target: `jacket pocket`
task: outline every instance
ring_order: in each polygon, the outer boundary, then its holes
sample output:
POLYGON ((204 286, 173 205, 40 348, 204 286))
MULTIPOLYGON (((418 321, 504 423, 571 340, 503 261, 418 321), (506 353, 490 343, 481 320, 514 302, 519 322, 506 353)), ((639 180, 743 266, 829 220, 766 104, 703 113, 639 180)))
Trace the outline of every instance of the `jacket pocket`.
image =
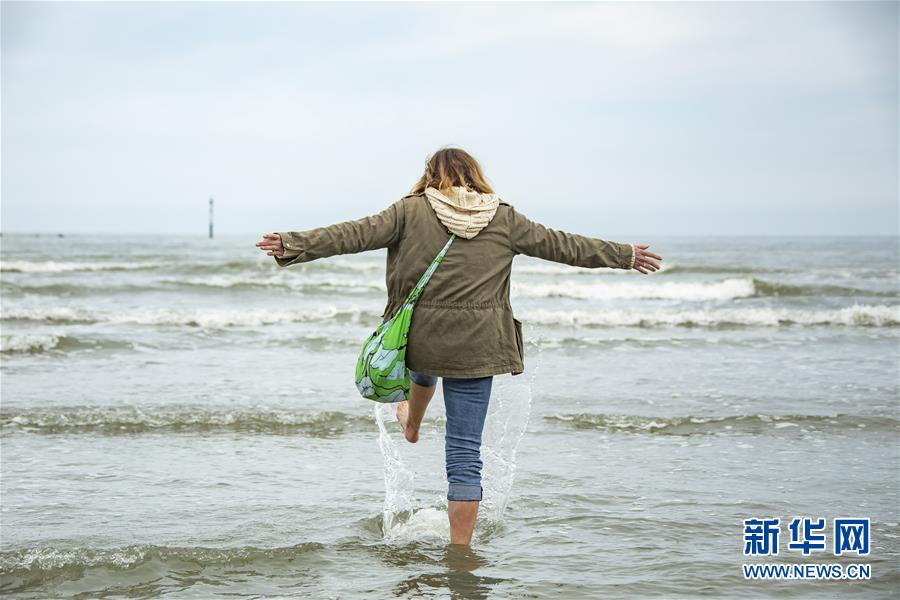
POLYGON ((516 340, 517 348, 519 354, 520 360, 524 363, 524 349, 522 327, 522 322, 517 319, 513 317, 516 340))

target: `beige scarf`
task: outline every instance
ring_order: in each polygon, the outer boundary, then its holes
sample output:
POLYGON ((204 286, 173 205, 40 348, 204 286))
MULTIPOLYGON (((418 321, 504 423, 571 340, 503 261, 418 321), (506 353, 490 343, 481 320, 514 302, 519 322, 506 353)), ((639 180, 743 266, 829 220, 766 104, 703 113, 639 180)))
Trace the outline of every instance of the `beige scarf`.
POLYGON ((463 238, 470 239, 474 237, 489 224, 496 212, 501 198, 496 193, 482 193, 470 190, 462 186, 454 186, 440 190, 432 187, 425 188, 425 194, 438 217, 448 230, 463 238))

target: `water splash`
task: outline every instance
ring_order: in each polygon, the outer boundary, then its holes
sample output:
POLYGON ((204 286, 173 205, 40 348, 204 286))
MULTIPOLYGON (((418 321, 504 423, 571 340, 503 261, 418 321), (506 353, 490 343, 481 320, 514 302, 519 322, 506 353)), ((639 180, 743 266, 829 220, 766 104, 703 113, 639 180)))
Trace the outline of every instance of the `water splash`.
POLYGON ((395 522, 407 519, 412 515, 415 504, 414 491, 414 473, 401 459, 396 443, 388 432, 386 424, 394 419, 396 405, 392 403, 376 403, 374 410, 375 420, 379 429, 379 443, 384 463, 385 496, 383 508, 383 534, 386 539, 390 538, 395 528, 395 522))
MULTIPOLYGON (((483 498, 479 513, 479 528, 487 528, 493 532, 502 521, 515 479, 517 447, 526 430, 531 411, 533 382, 541 362, 541 347, 526 341, 526 348, 533 352, 529 354, 528 372, 518 376, 503 375, 494 377, 491 398, 483 435, 481 451, 483 463, 482 478, 483 498)), ((384 462, 385 497, 383 507, 382 531, 385 541, 392 542, 418 541, 428 537, 436 537, 449 542, 449 524, 447 520, 445 496, 433 501, 424 501, 415 488, 416 474, 413 468, 403 460, 397 443, 405 443, 395 422, 396 404, 378 404, 374 408, 374 415, 379 431, 379 444, 384 462)), ((429 412, 438 409, 433 399, 429 412)), ((526 325, 526 332, 531 334, 533 327, 526 325)), ((442 444, 440 463, 443 464, 442 444)), ((443 438, 443 430, 437 432, 443 438)))
POLYGON ((534 375, 532 370, 532 374, 523 374, 519 376, 496 377, 483 435, 481 452, 483 462, 482 477, 483 499, 479 512, 481 517, 491 522, 502 522, 513 484, 516 470, 516 454, 518 445, 526 430, 531 411, 532 391, 534 375))

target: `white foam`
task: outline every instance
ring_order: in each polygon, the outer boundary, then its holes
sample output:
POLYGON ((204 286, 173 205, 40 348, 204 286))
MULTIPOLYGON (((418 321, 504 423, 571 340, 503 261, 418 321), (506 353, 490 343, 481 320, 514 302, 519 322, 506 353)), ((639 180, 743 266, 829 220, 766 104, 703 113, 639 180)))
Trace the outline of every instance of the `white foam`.
POLYGON ((678 326, 682 325, 713 326, 727 324, 769 327, 794 324, 803 325, 894 326, 900 324, 900 306, 880 305, 856 305, 838 309, 807 310, 803 309, 763 307, 727 307, 690 310, 674 309, 599 309, 595 311, 571 310, 560 311, 541 309, 522 312, 522 320, 544 325, 563 325, 576 326, 587 325, 612 327, 619 326, 678 326))
MULTIPOLYGON (((551 326, 589 326, 612 327, 635 326, 649 327, 668 326, 715 326, 724 324, 771 327, 790 325, 830 325, 888 327, 900 325, 900 305, 855 305, 839 309, 808 309, 765 307, 723 307, 686 310, 680 308, 569 310, 534 309, 521 312, 521 319, 530 323, 551 326)), ((135 309, 118 312, 94 311, 77 308, 42 306, 3 307, 2 314, 4 320, 24 319, 39 321, 104 322, 124 324, 159 325, 180 325, 214 329, 229 327, 253 327, 285 323, 314 322, 343 317, 357 323, 370 317, 374 321, 378 316, 377 312, 361 309, 339 310, 332 306, 301 309, 269 309, 265 308, 245 310, 231 309, 135 309)))
POLYGON ((45 306, 35 307, 17 307, 9 308, 7 302, 0 311, 3 319, 8 319, 12 320, 16 319, 42 321, 92 321, 97 320, 88 311, 66 307, 45 306))
POLYGON ((45 261, 3 261, 0 265, 0 271, 7 272, 40 273, 58 273, 78 271, 136 270, 152 269, 164 266, 164 263, 154 262, 109 262, 45 261))
POLYGON ((302 309, 268 309, 264 308, 247 310, 231 309, 196 309, 184 310, 163 308, 153 309, 133 309, 120 312, 92 311, 60 307, 16 307, 2 310, 2 318, 7 320, 22 319, 43 321, 103 322, 121 324, 192 326, 211 329, 246 326, 250 327, 286 323, 323 321, 344 315, 354 321, 359 321, 365 316, 376 314, 362 309, 339 310, 330 306, 321 306, 316 308, 302 309))
MULTIPOLYGON (((114 315, 107 315, 105 320, 116 323, 130 323, 154 325, 189 325, 212 329, 236 326, 257 326, 293 322, 305 322, 326 320, 336 317, 339 312, 335 307, 326 306, 301 311, 295 310, 262 309, 246 310, 194 310, 184 311, 168 309, 144 310, 114 315)), ((359 317, 362 311, 347 311, 352 316, 359 317)))
POLYGON ((434 507, 415 508, 405 521, 392 521, 390 527, 386 529, 385 537, 395 542, 403 542, 420 541, 424 539, 435 538, 447 542, 450 538, 450 530, 448 517, 446 509, 434 507))
POLYGON ((307 290, 311 288, 334 288, 360 290, 386 291, 386 286, 383 280, 373 279, 362 280, 351 277, 319 276, 305 272, 301 276, 295 273, 287 273, 268 277, 239 275, 213 275, 205 277, 181 278, 173 278, 161 279, 160 283, 168 284, 220 288, 245 287, 284 287, 300 291, 307 290))
POLYGON ((513 283, 510 294, 514 297, 547 298, 560 297, 583 299, 659 299, 682 300, 726 300, 753 296, 756 292, 753 280, 749 278, 731 278, 720 281, 706 282, 661 282, 595 281, 570 281, 563 285, 556 283, 539 284, 529 283, 513 283))
POLYGON ((21 335, 3 336, 0 340, 0 351, 5 353, 10 352, 20 352, 45 351, 54 348, 59 342, 59 336, 48 334, 42 335, 21 335))

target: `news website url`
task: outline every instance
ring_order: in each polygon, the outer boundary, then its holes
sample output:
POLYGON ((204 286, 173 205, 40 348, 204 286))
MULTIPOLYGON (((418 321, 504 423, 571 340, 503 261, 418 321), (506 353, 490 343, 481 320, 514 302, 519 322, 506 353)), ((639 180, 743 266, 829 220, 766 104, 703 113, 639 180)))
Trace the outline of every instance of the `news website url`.
POLYGON ((834 563, 826 563, 822 564, 742 564, 744 579, 765 580, 863 580, 871 578, 871 565, 865 564, 855 564, 845 565, 834 563))

